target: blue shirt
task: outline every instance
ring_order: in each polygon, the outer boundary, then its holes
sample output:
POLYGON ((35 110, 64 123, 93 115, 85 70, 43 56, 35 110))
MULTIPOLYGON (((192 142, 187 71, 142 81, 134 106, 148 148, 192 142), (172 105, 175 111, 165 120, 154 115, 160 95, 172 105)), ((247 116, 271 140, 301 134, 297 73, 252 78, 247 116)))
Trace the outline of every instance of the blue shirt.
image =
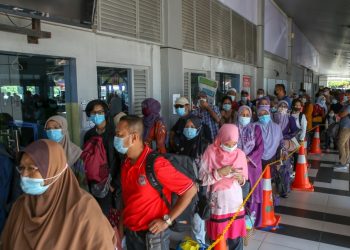
MULTIPOLYGON (((199 108, 191 112, 195 115, 199 117, 204 125, 205 124, 209 127, 211 134, 211 138, 213 142, 214 140, 217 135, 219 130, 219 126, 217 122, 212 118, 210 114, 207 110, 203 110, 199 108)), ((216 113, 220 120, 221 117, 221 114, 219 108, 216 106, 210 105, 211 109, 216 113)))
POLYGON ((290 109, 291 109, 292 102, 290 98, 287 96, 283 96, 285 97, 281 100, 283 100, 287 102, 289 107, 287 108, 290 109))
POLYGON ((350 105, 346 105, 348 106, 345 106, 343 110, 346 110, 348 113, 348 115, 347 115, 340 120, 340 125, 339 123, 340 128, 350 128, 350 105))

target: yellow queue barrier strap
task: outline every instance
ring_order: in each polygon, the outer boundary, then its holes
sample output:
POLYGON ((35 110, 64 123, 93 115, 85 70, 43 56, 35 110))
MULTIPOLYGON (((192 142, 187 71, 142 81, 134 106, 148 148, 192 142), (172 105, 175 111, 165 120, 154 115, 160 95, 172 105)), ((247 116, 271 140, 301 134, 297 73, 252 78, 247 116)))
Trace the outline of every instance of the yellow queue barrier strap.
MULTIPOLYGON (((208 250, 210 250, 214 248, 220 241, 224 239, 224 236, 232 225, 234 221, 238 215, 249 199, 250 197, 257 187, 259 183, 263 177, 264 174, 267 169, 268 168, 265 168, 247 196, 237 211, 234 215, 230 220, 223 231, 220 235, 207 249, 208 250)), ((300 146, 298 148, 293 151, 284 159, 285 158, 280 158, 280 159, 270 163, 267 165, 273 165, 287 159, 291 158, 293 154, 297 152, 299 150, 300 146)), ((308 133, 320 126, 325 126, 325 124, 321 124, 314 127, 307 131, 307 133, 308 133)))
MULTIPOLYGON (((232 225, 234 221, 238 215, 249 199, 250 197, 257 187, 263 176, 267 168, 265 168, 260 176, 245 199, 237 211, 234 215, 230 220, 223 231, 220 235, 207 249, 208 250, 210 250, 214 248, 220 241, 224 239, 224 236, 232 225)), ((280 159, 270 163, 267 165, 272 165, 278 163, 283 160, 285 160, 289 158, 296 152, 299 150, 299 147, 296 149, 287 156, 286 159, 282 158, 280 158, 280 159)))

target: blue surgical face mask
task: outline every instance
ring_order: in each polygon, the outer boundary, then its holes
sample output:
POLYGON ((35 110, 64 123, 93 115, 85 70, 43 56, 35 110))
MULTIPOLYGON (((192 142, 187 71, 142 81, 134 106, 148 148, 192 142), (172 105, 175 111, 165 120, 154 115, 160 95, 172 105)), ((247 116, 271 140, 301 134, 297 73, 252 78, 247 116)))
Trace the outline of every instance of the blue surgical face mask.
POLYGON ((49 187, 56 181, 57 181, 60 175, 66 170, 68 166, 66 164, 66 167, 57 175, 56 176, 44 179, 42 178, 33 178, 21 176, 20 186, 24 193, 31 195, 40 195, 46 192, 49 187), (55 179, 53 182, 48 185, 45 185, 45 180, 49 180, 51 179, 55 179))
POLYGON ((322 100, 319 102, 323 105, 327 104, 326 103, 326 100, 322 100))
POLYGON ((335 99, 333 99, 332 102, 333 104, 337 104, 339 102, 335 99))
POLYGON ((239 123, 243 126, 245 126, 249 124, 251 120, 251 117, 245 117, 239 116, 239 123))
POLYGON ((103 114, 97 114, 95 115, 91 115, 90 117, 90 121, 92 121, 95 125, 99 126, 98 125, 102 124, 105 120, 105 115, 103 114))
POLYGON ((176 108, 176 112, 180 117, 181 115, 181 117, 185 115, 186 113, 185 107, 181 108, 176 108))
POLYGON ((235 101, 236 96, 230 95, 228 96, 230 97, 232 102, 235 101))
POLYGON ((271 116, 269 115, 262 115, 264 116, 259 116, 259 122, 263 124, 268 124, 270 122, 271 118, 271 116))
POLYGON ((130 136, 130 135, 124 138, 119 137, 115 136, 114 139, 114 146, 117 151, 122 154, 126 154, 130 146, 128 147, 124 147, 124 140, 130 136))
POLYGON ((195 128, 184 128, 183 133, 188 140, 190 140, 197 136, 198 132, 199 131, 195 128))
POLYGON ((62 129, 48 129, 50 130, 46 130, 46 132, 48 139, 54 141, 58 143, 59 142, 63 139, 63 136, 62 129))
POLYGON ((243 97, 241 98, 243 102, 247 102, 248 98, 249 97, 243 97))
POLYGON ((231 104, 223 104, 223 108, 226 112, 227 111, 231 110, 232 106, 231 104))
POLYGON ((231 147, 229 147, 223 144, 221 144, 221 149, 226 152, 230 153, 237 149, 237 143, 235 146, 231 147))

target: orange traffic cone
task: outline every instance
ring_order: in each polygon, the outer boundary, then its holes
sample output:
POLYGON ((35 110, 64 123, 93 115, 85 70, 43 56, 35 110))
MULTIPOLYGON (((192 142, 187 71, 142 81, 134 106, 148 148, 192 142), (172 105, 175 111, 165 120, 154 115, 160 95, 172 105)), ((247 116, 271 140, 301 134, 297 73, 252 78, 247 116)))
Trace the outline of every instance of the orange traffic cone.
POLYGON ((291 187, 292 190, 306 191, 313 192, 314 188, 312 184, 310 183, 308 175, 308 164, 305 155, 305 149, 303 145, 301 145, 299 150, 298 161, 296 165, 296 172, 294 181, 291 187))
POLYGON ((320 146, 320 135, 319 126, 317 126, 314 135, 311 147, 311 151, 309 152, 312 154, 321 154, 322 152, 320 146))
POLYGON ((264 174, 263 177, 263 191, 262 212, 262 221, 261 228, 270 227, 272 227, 272 230, 276 230, 281 218, 280 216, 274 214, 273 196, 272 192, 271 177, 270 167, 268 164, 266 167, 267 169, 264 174))
POLYGON ((223 238, 214 248, 214 250, 226 250, 228 249, 227 246, 225 238, 223 238))

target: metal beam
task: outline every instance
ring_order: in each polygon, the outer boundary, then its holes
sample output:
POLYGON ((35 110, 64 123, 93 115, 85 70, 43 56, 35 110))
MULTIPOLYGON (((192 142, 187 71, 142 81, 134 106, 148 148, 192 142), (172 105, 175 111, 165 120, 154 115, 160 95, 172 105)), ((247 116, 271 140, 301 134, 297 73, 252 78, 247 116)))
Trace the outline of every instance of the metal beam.
POLYGON ((28 41, 33 38, 37 39, 44 38, 51 38, 51 32, 41 31, 40 28, 40 20, 36 19, 33 19, 32 27, 35 29, 33 29, 23 28, 10 25, 2 24, 0 24, 0 30, 2 31, 14 33, 19 34, 27 35, 28 37, 28 41), (38 23, 39 20, 39 25, 38 23))

